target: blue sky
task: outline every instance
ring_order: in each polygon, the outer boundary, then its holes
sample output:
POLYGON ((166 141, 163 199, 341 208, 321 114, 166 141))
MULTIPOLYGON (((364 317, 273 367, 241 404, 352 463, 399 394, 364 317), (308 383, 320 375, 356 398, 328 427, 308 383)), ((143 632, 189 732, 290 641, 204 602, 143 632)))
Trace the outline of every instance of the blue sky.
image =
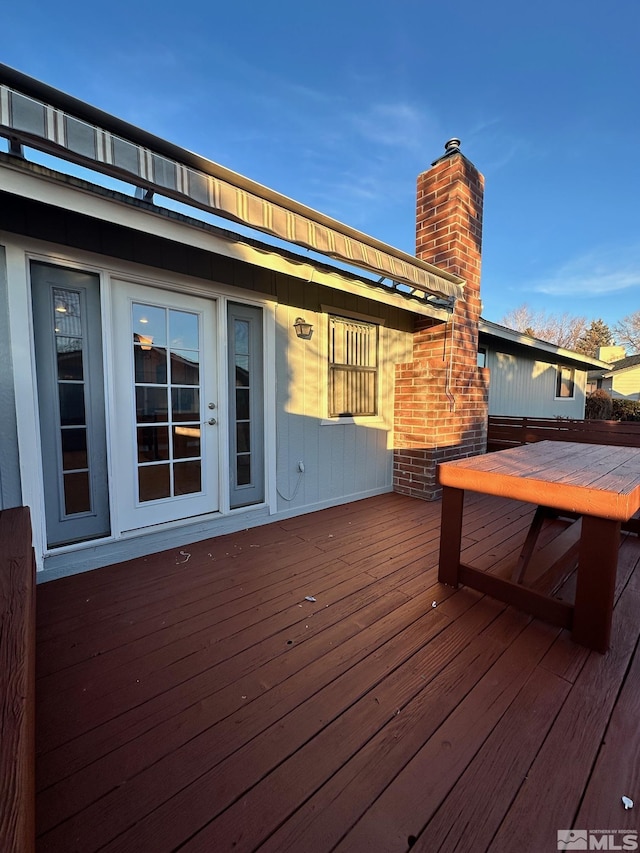
POLYGON ((505 313, 526 302, 534 309, 603 319, 610 324, 640 308, 640 157, 637 152, 640 138, 640 4, 635 0, 539 0, 535 3, 404 0, 326 0, 321 4, 271 0, 236 0, 232 3, 185 0, 180 4, 114 0, 102 8, 70 0, 48 3, 21 0, 4 6, 0 61, 206 157, 409 252, 415 251, 415 178, 442 152, 445 141, 454 135, 486 179, 482 294, 485 318, 499 322, 505 313))

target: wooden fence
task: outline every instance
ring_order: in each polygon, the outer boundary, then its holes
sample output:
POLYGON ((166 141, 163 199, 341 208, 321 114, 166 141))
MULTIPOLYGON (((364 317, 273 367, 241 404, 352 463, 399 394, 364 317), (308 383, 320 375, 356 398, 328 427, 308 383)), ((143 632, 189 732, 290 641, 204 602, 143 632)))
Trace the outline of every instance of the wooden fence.
POLYGON ((0 511, 0 829, 0 852, 5 853, 31 853, 35 848, 35 567, 32 544, 29 508, 22 507, 0 511))
POLYGON ((555 440, 640 447, 640 422, 628 421, 613 421, 497 416, 488 416, 487 450, 490 452, 548 439, 555 440))

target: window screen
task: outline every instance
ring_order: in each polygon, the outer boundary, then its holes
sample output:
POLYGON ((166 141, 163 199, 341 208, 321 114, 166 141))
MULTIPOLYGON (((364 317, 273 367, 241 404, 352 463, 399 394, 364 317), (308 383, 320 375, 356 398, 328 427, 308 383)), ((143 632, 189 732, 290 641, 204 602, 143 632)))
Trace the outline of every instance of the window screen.
POLYGON ((378 325, 341 317, 329 316, 329 417, 356 415, 377 415, 378 325))

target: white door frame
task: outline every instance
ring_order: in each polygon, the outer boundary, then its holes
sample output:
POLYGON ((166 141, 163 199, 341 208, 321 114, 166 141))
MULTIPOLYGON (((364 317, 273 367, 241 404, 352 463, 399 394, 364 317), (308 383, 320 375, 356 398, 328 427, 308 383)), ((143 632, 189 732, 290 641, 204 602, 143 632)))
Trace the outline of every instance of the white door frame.
MULTIPOLYGON (((218 393, 216 301, 174 291, 162 290, 122 280, 112 280, 112 296, 114 337, 113 368, 115 401, 113 430, 116 480, 114 484, 121 515, 120 521, 121 529, 131 531, 166 522, 176 521, 218 511, 220 503, 219 485, 218 410, 218 393), (197 431, 201 456, 201 487, 199 492, 146 500, 138 498, 138 471, 161 472, 177 471, 184 463, 167 459, 159 464, 151 463, 151 467, 139 467, 136 449, 138 441, 135 412, 135 383, 131 323, 131 312, 133 304, 141 304, 162 312, 169 311, 194 314, 198 317, 199 369, 200 393, 197 420, 167 430, 167 454, 171 453, 176 434, 182 431, 197 431)), ((141 356, 151 355, 157 351, 153 347, 147 353, 138 345, 135 351, 141 356)), ((169 385, 156 386, 165 401, 169 385)), ((149 426, 149 430, 165 430, 149 426)), ((148 390, 153 391, 155 386, 149 385, 148 390)))

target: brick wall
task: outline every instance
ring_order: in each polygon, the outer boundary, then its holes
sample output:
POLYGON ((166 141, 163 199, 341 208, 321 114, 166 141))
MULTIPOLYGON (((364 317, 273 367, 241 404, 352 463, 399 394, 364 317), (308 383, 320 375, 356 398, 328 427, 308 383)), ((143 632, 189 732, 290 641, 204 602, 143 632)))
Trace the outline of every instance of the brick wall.
POLYGON ((413 361, 396 366, 394 489, 399 492, 430 500, 440 496, 435 470, 439 462, 486 452, 488 371, 477 367, 478 320, 480 315, 480 280, 484 178, 461 153, 456 139, 448 142, 445 155, 417 178, 416 256, 465 279, 464 299, 458 300, 447 324, 419 317, 414 334, 413 361))

